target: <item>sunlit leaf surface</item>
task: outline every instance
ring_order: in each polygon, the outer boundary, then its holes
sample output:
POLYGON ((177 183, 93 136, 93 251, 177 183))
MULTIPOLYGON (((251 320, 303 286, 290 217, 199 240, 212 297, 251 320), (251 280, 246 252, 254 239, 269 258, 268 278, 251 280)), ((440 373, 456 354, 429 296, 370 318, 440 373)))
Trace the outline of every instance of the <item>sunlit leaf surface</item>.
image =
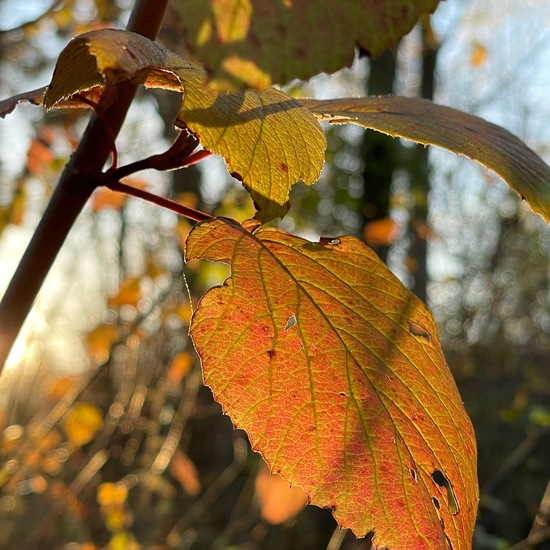
POLYGON ((550 167, 518 138, 503 128, 472 115, 419 98, 389 97, 371 97, 356 99, 343 99, 324 101, 303 99, 302 103, 320 117, 334 123, 353 123, 394 136, 406 138, 427 145, 436 145, 471 158, 496 173, 529 204, 530 208, 550 223, 550 167))
POLYGON ((370 249, 352 236, 312 243, 277 229, 259 229, 253 232, 221 218, 194 226, 188 239, 186 256, 231 263, 232 275, 223 286, 210 289, 201 300, 192 320, 191 333, 202 362, 205 380, 235 425, 246 430, 255 449, 260 451, 273 470, 293 485, 300 485, 314 504, 331 508, 340 524, 361 537, 374 530, 376 545, 394 548, 442 550, 450 540, 454 549, 469 548, 477 507, 476 448, 473 430, 444 358, 431 314, 390 272, 370 249))
POLYGON ((276 1, 246 0, 171 0, 179 13, 187 32, 185 36, 188 45, 211 70, 215 85, 228 86, 240 85, 265 88, 274 83, 283 84, 295 78, 308 78, 322 72, 334 72, 352 64, 355 46, 358 45, 375 57, 399 41, 402 36, 410 31, 421 15, 433 11, 439 0, 364 0, 360 2, 353 0, 298 0, 276 1))
POLYGON ((229 170, 250 192, 258 210, 257 217, 264 222, 284 215, 288 209, 289 189, 300 179, 309 185, 318 179, 324 162, 325 137, 315 117, 292 98, 275 88, 258 92, 250 90, 227 93, 218 93, 204 87, 206 75, 201 66, 185 61, 161 46, 137 34, 111 29, 85 33, 71 41, 59 57, 51 84, 45 95, 44 104, 46 108, 68 104, 73 105, 79 94, 97 96, 98 87, 125 80, 143 83, 147 86, 183 91, 183 102, 175 124, 187 127, 196 134, 204 148, 222 156, 226 162, 229 170))

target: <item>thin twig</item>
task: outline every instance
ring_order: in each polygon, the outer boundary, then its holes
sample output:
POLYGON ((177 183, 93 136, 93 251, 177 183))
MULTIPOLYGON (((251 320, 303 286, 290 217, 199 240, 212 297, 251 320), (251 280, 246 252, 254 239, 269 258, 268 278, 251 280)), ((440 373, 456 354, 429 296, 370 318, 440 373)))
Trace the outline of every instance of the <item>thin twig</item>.
POLYGON ((536 432, 529 434, 523 441, 507 458, 498 469, 483 485, 481 489, 481 494, 493 494, 499 485, 509 477, 511 473, 517 469, 533 451, 541 440, 550 432, 550 428, 546 427, 540 429, 536 432))
POLYGON ((545 528, 538 531, 527 538, 508 548, 508 550, 530 550, 540 544, 549 540, 550 540, 550 526, 545 528))
POLYGON ((139 189, 118 181, 109 181, 104 185, 113 191, 121 192, 131 196, 137 197, 157 205, 197 222, 214 219, 211 215, 184 205, 170 199, 152 193, 145 190, 139 189))

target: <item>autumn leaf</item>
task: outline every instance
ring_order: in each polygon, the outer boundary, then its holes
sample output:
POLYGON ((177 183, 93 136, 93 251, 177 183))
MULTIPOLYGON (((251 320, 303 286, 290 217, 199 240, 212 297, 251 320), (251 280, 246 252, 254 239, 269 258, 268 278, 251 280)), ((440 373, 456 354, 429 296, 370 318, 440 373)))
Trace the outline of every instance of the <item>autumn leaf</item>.
POLYGON ((266 464, 263 460, 255 479, 255 492, 259 502, 261 515, 264 520, 275 525, 283 523, 295 517, 306 505, 306 496, 303 490, 299 487, 290 487, 288 483, 277 474, 270 473, 266 464))
POLYGON ((19 103, 26 102, 36 105, 42 105, 44 93, 47 89, 43 87, 30 91, 24 92, 1 101, 0 102, 0 118, 4 118, 14 110, 19 103))
POLYGON ((300 0, 269 2, 256 0, 172 0, 172 4, 179 13, 186 31, 185 38, 188 46, 209 68, 213 74, 213 85, 220 87, 246 86, 266 89, 273 83, 283 84, 295 78, 306 79, 322 72, 332 73, 353 63, 355 45, 359 45, 372 56, 377 56, 398 42, 403 35, 410 31, 421 15, 433 11, 439 0, 423 0, 415 2, 408 0, 367 0, 360 2, 353 0, 300 0))
POLYGON ((426 306, 401 284, 370 249, 352 236, 312 243, 277 229, 244 227, 227 220, 217 219, 196 225, 188 239, 186 256, 230 263, 233 277, 204 294, 192 319, 191 335, 202 362, 204 379, 237 427, 246 429, 253 446, 289 484, 302 486, 312 503, 332 509, 338 523, 362 537, 374 530, 376 545, 392 548, 435 549, 447 548, 447 538, 455 550, 469 548, 477 508, 476 449, 474 433, 441 349, 435 324, 426 306))
POLYGON ((399 235, 401 229, 398 223, 390 217, 382 218, 367 222, 363 230, 363 236, 366 243, 370 246, 387 246, 394 242, 399 235))
POLYGON ((492 170, 525 200, 532 210, 550 223, 550 167, 533 151, 518 138, 503 128, 477 117, 424 99, 389 96, 354 99, 322 100, 302 100, 302 104, 322 119, 338 124, 353 123, 397 137, 401 137, 427 145, 436 145, 466 156, 492 170))
POLYGON ((77 403, 68 410, 64 419, 63 426, 65 432, 70 443, 78 447, 84 445, 93 439, 103 423, 103 417, 101 412, 94 404, 88 403, 77 403))
POLYGON ((260 92, 251 90, 219 93, 206 88, 206 74, 202 67, 184 60, 161 46, 137 34, 113 29, 104 29, 83 34, 71 41, 61 54, 57 62, 52 81, 44 97, 44 105, 47 109, 74 104, 80 94, 88 97, 97 95, 97 90, 107 84, 130 80, 147 86, 174 90, 183 94, 183 102, 176 121, 177 126, 189 128, 199 139, 204 148, 223 157, 229 170, 249 191, 258 209, 257 218, 264 222, 283 216, 287 212, 290 187, 300 179, 310 185, 318 179, 324 162, 325 136, 315 117, 295 100, 281 91, 272 88, 260 92))
POLYGON ((174 477, 180 484, 184 490, 189 495, 194 496, 200 493, 201 489, 201 484, 199 478, 198 472, 196 467, 189 457, 178 448, 175 452, 170 465, 170 471, 174 477))

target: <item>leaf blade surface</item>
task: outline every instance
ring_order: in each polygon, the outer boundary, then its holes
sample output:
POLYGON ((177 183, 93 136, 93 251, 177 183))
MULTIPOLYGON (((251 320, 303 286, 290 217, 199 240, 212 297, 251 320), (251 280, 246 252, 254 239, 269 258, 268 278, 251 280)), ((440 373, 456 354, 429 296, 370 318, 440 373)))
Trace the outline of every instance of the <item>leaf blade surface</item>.
POLYGON ((432 12, 438 4, 438 0, 365 0, 361 2, 354 0, 300 0, 269 2, 258 0, 171 0, 179 14, 186 29, 186 41, 191 50, 207 64, 213 74, 214 85, 233 87, 237 85, 265 88, 274 83, 284 84, 295 78, 307 79, 321 72, 332 73, 352 64, 355 46, 359 45, 371 55, 376 57, 393 45, 412 28, 422 14, 432 12))
POLYGON ((331 508, 340 524, 361 537, 374 530, 376 543, 394 548, 445 548, 447 536, 455 548, 469 548, 477 504, 475 441, 473 431, 442 353, 433 321, 427 308, 401 285, 369 248, 350 236, 324 243, 311 243, 276 229, 260 229, 253 234, 238 226, 219 219, 197 225, 188 238, 186 257, 229 262, 233 275, 225 284, 206 293, 193 316, 191 334, 202 362, 205 381, 236 425, 246 430, 255 449, 261 452, 273 470, 304 489, 312 503, 331 508), (455 509, 446 491, 431 476, 439 471, 448 482, 459 509, 455 509))
POLYGON ((496 173, 527 202, 532 210, 550 224, 550 167, 517 137, 501 127, 475 116, 444 106, 435 104, 425 99, 389 96, 330 100, 301 100, 302 104, 322 119, 335 123, 352 123, 397 137, 402 137, 426 145, 436 145, 466 156, 496 173))
POLYGON ((184 60, 160 45, 134 33, 113 29, 104 29, 83 34, 72 40, 59 57, 52 81, 44 97, 44 107, 49 108, 65 105, 80 94, 94 94, 108 82, 114 83, 129 80, 153 87, 175 90, 183 94, 183 100, 176 122, 177 126, 186 126, 198 137, 204 148, 223 157, 229 169, 249 191, 258 209, 257 218, 264 222, 283 216, 287 212, 290 187, 300 179, 309 185, 317 180, 324 164, 325 136, 315 117, 295 100, 281 91, 272 88, 260 91, 249 90, 219 93, 205 87, 206 73, 201 66, 184 60))

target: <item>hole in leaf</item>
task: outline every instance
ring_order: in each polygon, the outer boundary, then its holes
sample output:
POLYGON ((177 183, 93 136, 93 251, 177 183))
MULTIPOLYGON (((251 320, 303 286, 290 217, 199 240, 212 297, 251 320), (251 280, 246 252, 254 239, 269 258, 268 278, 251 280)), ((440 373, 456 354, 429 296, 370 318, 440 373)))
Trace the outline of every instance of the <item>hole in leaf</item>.
POLYGON ((340 244, 340 239, 336 238, 326 237, 321 237, 318 242, 322 245, 335 245, 340 244))
POLYGON ((449 481, 443 473, 439 470, 435 470, 431 475, 434 482, 439 486, 446 489, 449 508, 450 512, 454 515, 458 513, 459 509, 458 503, 451 485, 449 481))
POLYGON ((412 467, 411 469, 410 467, 409 472, 411 476, 416 483, 417 480, 417 476, 416 472, 412 467))
POLYGON ((429 341, 431 340, 431 337, 427 330, 425 329, 420 325, 414 322, 410 322, 408 328, 410 333, 416 336, 424 338, 429 341))
POLYGON ((341 397, 345 397, 348 395, 344 392, 339 392, 339 394, 341 397))
POLYGON ((291 315, 288 319, 288 320, 284 329, 285 331, 288 330, 294 326, 295 326, 296 322, 297 322, 296 319, 295 315, 291 315))
POLYGON ((440 505, 439 501, 436 497, 432 497, 432 500, 435 507, 438 511, 440 509, 440 505))

